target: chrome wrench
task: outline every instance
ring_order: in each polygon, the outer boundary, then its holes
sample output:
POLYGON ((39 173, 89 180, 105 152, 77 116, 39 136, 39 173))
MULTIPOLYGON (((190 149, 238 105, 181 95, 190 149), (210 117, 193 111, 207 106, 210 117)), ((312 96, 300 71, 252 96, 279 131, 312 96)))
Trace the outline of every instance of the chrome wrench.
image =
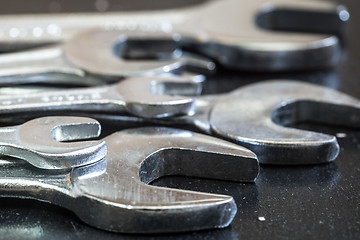
POLYGON ((151 181, 165 175, 181 175, 234 181, 253 182, 258 174, 258 162, 255 155, 248 150, 234 144, 207 136, 194 133, 188 131, 164 128, 139 128, 115 133, 103 139, 109 148, 106 159, 62 173, 55 173, 35 168, 25 162, 15 159, 3 158, 0 162, 0 196, 28 198, 49 202, 71 210, 83 221, 93 226, 110 231, 133 233, 147 233, 178 232, 225 227, 230 224, 237 210, 234 199, 230 196, 202 193, 146 185, 151 181))
POLYGON ((156 118, 169 117, 175 115, 187 114, 193 110, 194 100, 192 97, 180 97, 164 95, 174 93, 174 88, 179 94, 177 86, 181 84, 181 94, 188 94, 197 95, 201 89, 201 81, 197 78, 192 79, 169 76, 159 76, 155 77, 150 77, 128 78, 116 84, 106 86, 92 87, 76 89, 29 93, 24 95, 7 95, 0 96, 0 114, 5 114, 9 115, 23 113, 32 113, 41 115, 56 111, 75 112, 86 112, 91 111, 116 114, 127 113, 147 118, 156 118))
MULTIPOLYGON (((289 165, 314 164, 333 161, 339 153, 339 148, 336 138, 333 136, 281 126, 300 121, 316 121, 322 123, 340 125, 351 127, 359 127, 359 100, 331 89, 303 82, 280 80, 282 81, 267 81, 239 88, 229 93, 221 95, 190 97, 183 97, 193 104, 182 113, 179 108, 174 106, 171 111, 167 108, 164 109, 164 104, 151 95, 147 98, 151 107, 144 105, 131 111, 132 116, 126 117, 120 112, 114 116, 109 111, 101 116, 99 111, 91 105, 86 109, 83 108, 82 114, 99 119, 103 118, 122 122, 127 119, 136 123, 147 122, 153 122, 161 124, 183 124, 197 128, 206 133, 232 141, 244 146, 255 152, 258 156, 260 163, 271 164, 285 164, 289 165), (133 116, 162 116, 149 110, 154 108, 161 108, 162 112, 171 112, 166 120, 152 119, 140 119, 133 116), (185 111, 189 114, 184 116, 185 111)), ((0 114, 10 113, 14 114, 19 112, 18 105, 0 105, 0 114)), ((45 113, 29 104, 30 105, 20 105, 22 109, 34 110, 40 111, 37 116, 45 113)), ((0 104, 17 99, 16 95, 0 98, 0 104)), ((171 90, 176 94, 177 89, 182 89, 181 82, 171 90)), ((143 90, 138 89, 140 97, 146 93, 147 89, 143 90)), ((72 109, 64 105, 57 109, 72 109)), ((56 109, 42 109, 48 112, 54 111, 56 109)), ((173 101, 178 101, 182 98, 178 96, 173 101)), ((168 95, 168 99, 174 98, 168 95)))
MULTIPOLYGON (((191 75, 185 71, 193 71, 203 73, 208 73, 215 70, 215 64, 209 59, 189 53, 183 53, 178 47, 174 46, 164 59, 157 59, 154 57, 160 54, 155 46, 153 52, 154 56, 148 56, 148 59, 136 60, 127 59, 119 49, 126 53, 127 51, 122 41, 130 36, 116 32, 97 29, 92 31, 86 32, 66 42, 25 51, 3 54, 0 55, 0 85, 5 86, 11 85, 35 83, 58 84, 62 84, 84 86, 94 86, 103 85, 116 82, 124 78, 150 76, 156 76, 169 73, 174 73, 179 74, 183 77, 195 77, 196 75, 191 75)), ((145 51, 149 54, 150 48, 145 51)))
MULTIPOLYGON (((335 136, 291 128, 289 124, 306 121, 356 128, 360 128, 360 100, 332 89, 303 82, 284 80, 274 81, 251 84, 222 95, 212 95, 195 97, 195 106, 193 115, 173 117, 164 121, 155 120, 156 123, 166 125, 178 125, 195 127, 205 133, 235 142, 251 150, 257 154, 260 164, 288 165, 318 164, 333 161, 339 153, 339 146, 335 136)), ((113 116, 87 113, 87 115, 98 119, 112 122, 121 121, 135 122, 137 124, 153 122, 148 119, 141 119, 130 116, 113 116)))
POLYGON ((187 8, 164 11, 127 13, 87 14, 49 14, 0 16, 0 42, 4 50, 13 48, 65 41, 77 35, 80 31, 92 28, 102 28, 112 31, 144 33, 146 42, 146 35, 169 39, 175 39, 181 46, 186 47, 213 58, 225 66, 236 69, 280 71, 281 70, 304 69, 333 66, 339 59, 339 39, 333 33, 339 32, 344 28, 344 24, 350 17, 345 7, 322 1, 261 0, 257 1, 247 0, 227 0, 223 1, 210 1, 200 5, 187 8), (295 32, 275 31, 270 29, 281 30, 291 30, 295 32), (306 34, 297 31, 306 31, 313 32, 306 34), (325 32, 332 35, 321 34, 325 32))

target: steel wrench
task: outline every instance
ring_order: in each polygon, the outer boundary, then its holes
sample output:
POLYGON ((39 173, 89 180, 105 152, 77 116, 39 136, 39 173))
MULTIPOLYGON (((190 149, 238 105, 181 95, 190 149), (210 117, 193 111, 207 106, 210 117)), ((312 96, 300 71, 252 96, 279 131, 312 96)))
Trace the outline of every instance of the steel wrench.
MULTIPOLYGON (((251 150, 257 154, 260 163, 265 164, 288 165, 315 164, 333 161, 339 153, 339 147, 336 137, 330 135, 291 128, 286 126, 293 123, 306 121, 358 128, 360 127, 360 101, 355 98, 331 89, 303 82, 283 80, 279 81, 267 81, 248 85, 237 89, 227 94, 202 96, 196 97, 194 115, 173 117, 163 121, 155 120, 158 124, 169 125, 177 124, 194 127, 205 133, 226 139, 241 145, 251 150)), ((99 120, 128 122, 133 122, 137 124, 153 122, 148 120, 141 119, 130 116, 116 116, 91 114, 86 114, 99 120)))
POLYGON ((34 168, 25 162, 7 158, 0 161, 0 197, 14 197, 29 198, 53 203, 71 210, 83 221, 95 227, 118 232, 141 233, 177 232, 226 227, 230 224, 237 210, 234 199, 230 196, 202 193, 146 185, 151 181, 165 175, 181 175, 219 179, 223 180, 253 182, 258 173, 258 164, 255 154, 237 145, 207 136, 194 133, 188 131, 165 128, 139 128, 115 133, 103 139, 109 148, 106 159, 92 164, 76 168, 64 173, 51 174, 51 172, 34 168))
MULTIPOLYGON (((159 49, 165 43, 159 44, 158 48, 152 45, 154 56, 148 56, 147 59, 137 60, 128 60, 125 52, 129 52, 122 42, 130 35, 122 34, 116 32, 97 29, 81 34, 75 38, 63 43, 20 52, 3 54, 0 55, 0 85, 8 85, 36 83, 78 85, 92 86, 103 85, 116 82, 123 78, 160 75, 168 72, 183 73, 187 70, 205 73, 213 72, 216 66, 213 62, 205 58, 189 53, 183 53, 177 46, 171 46, 170 54, 166 55, 166 59, 161 58, 159 49), (160 59, 154 58, 160 54, 160 59)), ((149 52, 150 48, 145 51, 149 52)))
POLYGON ((197 78, 190 79, 171 76, 158 76, 156 77, 150 77, 128 78, 116 84, 105 86, 83 88, 77 89, 42 92, 38 92, 21 95, 0 96, 0 114, 9 115, 23 113, 35 113, 40 112, 41 115, 56 111, 75 112, 93 111, 98 112, 108 113, 112 112, 117 114, 128 113, 147 118, 156 118, 169 117, 175 115, 187 114, 193 110, 194 100, 192 97, 183 97, 169 96, 164 94, 179 93, 177 85, 181 86, 181 94, 188 94, 197 95, 201 89, 201 81, 197 78))
MULTIPOLYGON (((328 135, 280 126, 299 121, 317 121, 322 123, 342 125, 353 127, 358 127, 359 115, 359 100, 330 89, 302 82, 281 80, 282 81, 270 81, 254 84, 240 88, 230 93, 222 95, 192 97, 183 97, 187 99, 190 107, 181 112, 179 107, 175 105, 171 108, 166 107, 163 101, 159 101, 150 94, 146 99, 146 104, 141 105, 137 108, 133 107, 127 107, 128 112, 134 115, 145 117, 160 117, 165 116, 169 117, 166 121, 146 119, 150 122, 156 122, 162 124, 183 124, 193 126, 206 133, 224 138, 244 146, 255 152, 258 156, 260 163, 273 164, 313 164, 333 161, 339 153, 339 148, 336 138, 328 135), (318 112, 322 112, 321 116, 314 115, 318 112), (190 114, 184 116, 184 112, 190 114)), ((127 118, 120 111, 114 116, 110 116, 113 109, 102 108, 100 112, 98 105, 86 105, 82 106, 75 102, 75 108, 61 101, 51 103, 50 108, 40 108, 42 102, 34 104, 16 104, 18 96, 0 96, 0 114, 15 114, 20 112, 29 111, 37 116, 56 110, 77 110, 77 114, 83 114, 97 119, 106 118, 123 122, 127 118), (98 116, 101 112, 106 114, 98 116), (7 105, 10 101, 14 104, 7 105)), ((145 121, 131 116, 128 120, 138 123, 145 121)), ((166 96, 168 100, 181 101, 181 97, 166 96)), ((171 90, 176 94, 177 89, 182 89, 181 82, 171 90)), ((148 88, 144 90, 138 89, 138 95, 143 97, 148 88)), ((32 96, 42 96, 43 92, 23 97, 28 99, 32 96)), ((137 85, 134 81, 125 81, 137 85)), ((35 100, 39 101, 39 97, 35 97, 35 100)))
POLYGON ((19 158, 27 161, 38 168, 50 170, 63 169, 68 169, 93 163, 98 161, 105 157, 106 153, 106 146, 104 141, 90 141, 74 142, 68 143, 62 141, 70 141, 86 139, 97 137, 100 135, 101 127, 99 123, 93 119, 81 117, 45 117, 33 120, 17 126, 5 127, 0 128, 0 154, 19 158))
POLYGON ((9 15, 0 17, 0 40, 3 50, 57 42, 67 40, 78 34, 82 30, 93 28, 103 28, 113 31, 142 32, 151 36, 157 35, 160 39, 162 34, 167 39, 175 38, 181 46, 192 49, 207 56, 212 57, 225 66, 236 69, 259 70, 276 70, 309 69, 319 67, 326 67, 334 65, 339 60, 339 39, 332 34, 341 32, 344 24, 349 18, 349 14, 343 6, 337 6, 332 3, 319 1, 260 0, 256 1, 248 0, 226 0, 224 1, 210 1, 200 5, 188 8, 165 11, 127 13, 87 14, 49 14, 27 15, 9 15), (300 33, 295 31, 308 31, 313 33, 300 33), (329 33, 333 35, 325 35, 320 33, 329 33), (294 32, 284 32, 286 29, 294 32))

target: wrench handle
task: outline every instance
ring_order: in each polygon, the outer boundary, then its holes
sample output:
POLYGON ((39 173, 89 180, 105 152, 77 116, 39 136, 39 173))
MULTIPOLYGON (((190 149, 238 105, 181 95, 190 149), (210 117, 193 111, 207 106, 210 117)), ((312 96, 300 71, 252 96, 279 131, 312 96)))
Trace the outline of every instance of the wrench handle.
POLYGON ((115 93, 116 89, 112 86, 96 87, 80 89, 57 91, 43 92, 28 94, 21 96, 17 95, 9 96, 0 96, 0 115, 28 113, 34 113, 36 114, 40 112, 43 115, 50 112, 67 111, 110 111, 112 112, 117 111, 121 112, 125 110, 124 107, 125 103, 119 95, 115 93))

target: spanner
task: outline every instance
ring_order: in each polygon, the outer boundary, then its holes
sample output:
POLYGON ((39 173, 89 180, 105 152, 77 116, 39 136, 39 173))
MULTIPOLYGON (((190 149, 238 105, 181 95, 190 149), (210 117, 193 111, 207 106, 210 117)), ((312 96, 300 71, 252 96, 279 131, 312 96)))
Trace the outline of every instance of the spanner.
POLYGON ((78 112, 91 111, 107 113, 125 114, 128 113, 138 116, 148 118, 156 118, 169 117, 175 115, 187 114, 193 110, 194 102, 193 97, 171 96, 165 94, 179 93, 189 95, 197 95, 201 89, 201 81, 199 82, 197 78, 181 78, 168 75, 167 76, 128 78, 116 84, 104 86, 55 91, 43 92, 38 92, 21 95, 0 96, 0 114, 6 114, 11 115, 17 113, 32 113, 40 112, 42 115, 52 111, 78 112), (181 92, 178 89, 180 84, 181 92))
POLYGON ((38 168, 50 170, 61 169, 68 169, 97 162, 105 157, 106 153, 106 146, 104 141, 63 142, 64 141, 70 141, 86 139, 97 137, 100 135, 101 127, 99 123, 93 119, 80 117, 44 117, 38 119, 32 120, 18 126, 4 127, 0 128, 0 154, 19 158, 27 161, 38 168))
POLYGON ((44 83, 48 84, 52 83, 59 84, 92 86, 103 85, 116 82, 123 78, 160 75, 164 73, 183 73, 188 70, 203 73, 208 73, 214 71, 215 65, 212 61, 200 56, 188 53, 183 53, 179 48, 172 44, 171 49, 165 49, 171 53, 166 52, 162 54, 160 49, 164 44, 157 44, 159 47, 150 46, 147 50, 147 59, 137 60, 131 60, 127 59, 127 55, 141 54, 133 51, 129 51, 123 42, 130 35, 120 34, 116 31, 107 31, 98 29, 80 34, 75 38, 63 43, 20 52, 3 54, 0 55, 0 85, 6 85, 37 83, 44 83), (152 48, 154 53, 149 53, 152 48))
POLYGON ((328 33, 332 34, 341 32, 344 24, 349 18, 349 14, 343 6, 338 6, 328 2, 319 1, 261 0, 256 1, 248 0, 225 0, 223 1, 209 1, 203 4, 186 8, 167 11, 141 12, 132 13, 78 14, 4 15, 0 17, 0 44, 3 50, 68 40, 83 30, 91 28, 103 28, 113 31, 143 32, 148 35, 161 37, 162 34, 167 39, 175 38, 181 46, 189 48, 215 59, 225 66, 236 69, 259 70, 278 70, 307 69, 316 67, 333 66, 339 59, 339 39, 333 35, 325 35, 321 33, 328 33), (312 33, 299 33, 299 31, 307 31, 312 33))
POLYGON ((106 159, 92 164, 76 168, 68 172, 55 174, 51 172, 35 168, 25 162, 2 157, 0 164, 0 196, 11 197, 31 198, 56 204, 71 210, 83 221, 95 227, 117 232, 140 233, 178 232, 225 227, 229 225, 237 211, 234 199, 230 196, 202 193, 146 185, 157 178, 167 175, 180 175, 218 179, 223 180, 253 182, 258 173, 258 163, 255 154, 246 149, 231 143, 211 137, 182 130, 154 127, 127 130, 115 133, 103 139, 106 143, 108 148, 106 159))
MULTIPOLYGON (((253 84, 239 88, 227 94, 202 96, 196 97, 194 115, 173 117, 163 121, 154 121, 160 124, 171 125, 176 124, 192 126, 206 133, 232 141, 245 147, 256 153, 260 163, 265 164, 290 165, 315 164, 333 161, 339 153, 339 147, 336 137, 324 134, 291 128, 285 126, 293 123, 306 121, 358 128, 360 127, 360 101, 355 98, 331 89, 303 82, 284 80, 277 81, 267 81, 253 84)), ((118 116, 91 114, 86 114, 99 120, 128 122, 134 122, 138 124, 152 122, 148 119, 144 120, 130 116, 118 116)))

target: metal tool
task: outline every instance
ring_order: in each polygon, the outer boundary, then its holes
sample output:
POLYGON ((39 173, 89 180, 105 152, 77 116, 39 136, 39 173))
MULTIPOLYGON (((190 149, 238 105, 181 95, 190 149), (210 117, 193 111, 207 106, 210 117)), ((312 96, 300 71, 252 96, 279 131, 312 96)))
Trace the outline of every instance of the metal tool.
MULTIPOLYGON (((165 121, 154 120, 160 124, 171 125, 175 124, 195 127, 205 133, 226 139, 241 145, 251 150, 257 154, 260 163, 265 164, 290 165, 315 164, 333 161, 339 153, 339 146, 335 136, 286 127, 290 124, 306 121, 358 128, 360 127, 360 101, 355 98, 331 89, 304 82, 281 80, 262 82, 239 88, 227 94, 202 96, 196 97, 194 114, 190 116, 182 116, 169 118, 165 121)), ((149 119, 144 120, 130 116, 117 116, 93 114, 87 113, 87 115, 102 120, 135 122, 137 124, 155 122, 149 119)))
POLYGON ((99 123, 93 119, 81 117, 44 117, 38 119, 32 120, 18 126, 4 127, 0 128, 0 154, 20 158, 39 168, 51 170, 58 169, 68 169, 93 163, 98 161, 105 157, 106 153, 106 146, 104 141, 63 142, 70 141, 88 139, 100 136, 101 127, 99 123))
MULTIPOLYGON (((123 78, 160 75, 164 73, 174 72, 178 74, 188 70, 194 70, 201 73, 210 72, 215 69, 215 64, 211 61, 205 58, 189 53, 185 54, 175 46, 172 46, 171 52, 167 55, 167 59, 151 57, 141 60, 130 60, 120 54, 126 54, 118 52, 119 48, 123 48, 123 52, 127 52, 124 46, 119 47, 119 37, 118 32, 113 32, 101 30, 94 30, 85 34, 81 34, 76 38, 60 44, 20 52, 4 54, 0 54, 0 85, 6 85, 37 83, 77 85, 82 86, 92 86, 103 85, 116 82, 123 78)), ((191 77, 196 76, 186 73, 182 77, 191 77)), ((155 48, 153 54, 157 56, 159 48, 155 48)), ((151 47, 145 50, 149 53, 151 47)), ((123 38, 127 36, 123 34, 123 38)))
POLYGON ((55 174, 51 172, 35 168, 25 162, 16 159, 4 158, 0 159, 0 196, 28 198, 49 202, 65 207, 76 213, 79 218, 90 225, 107 230, 119 232, 141 233, 178 232, 225 227, 230 224, 237 210, 234 199, 230 196, 203 193, 152 186, 146 185, 157 178, 167 175, 181 175, 235 181, 253 182, 258 173, 258 162, 255 155, 248 150, 234 144, 207 136, 181 130, 154 127, 127 130, 115 133, 103 139, 106 143, 108 148, 106 159, 92 164, 76 168, 70 171, 55 174))
MULTIPOLYGON (((339 148, 336 138, 333 136, 278 126, 294 122, 309 120, 324 123, 358 127, 359 115, 359 100, 330 89, 306 83, 293 81, 271 81, 255 84, 240 88, 230 93, 222 95, 193 97, 178 97, 148 94, 148 91, 159 94, 170 93, 176 94, 179 88, 182 92, 181 81, 174 82, 169 78, 166 85, 162 83, 152 85, 148 78, 148 85, 139 85, 134 78, 121 82, 121 88, 115 86, 96 88, 90 88, 85 91, 88 95, 78 91, 64 91, 44 93, 36 93, 23 96, 0 96, 0 115, 12 115, 25 112, 40 116, 61 110, 70 111, 99 119, 103 117, 122 122, 126 119, 125 113, 147 118, 154 118, 169 117, 164 121, 147 119, 148 122, 157 122, 161 124, 185 124, 193 126, 207 133, 233 141, 248 148, 258 154, 260 163, 273 164, 313 164, 333 161, 339 153, 339 148), (123 90, 120 94, 125 94, 123 100, 128 104, 119 105, 118 101, 109 100, 109 89, 123 90), (78 96, 86 96, 96 94, 90 98, 83 97, 83 100, 76 100, 78 96), (117 116, 109 116, 113 112, 117 116), (98 116, 101 112, 104 116, 98 116), (128 90, 133 89, 136 93, 128 90)), ((138 119, 132 116, 129 121, 144 122, 144 119, 138 119)), ((190 90, 197 86, 189 84, 186 88, 190 90)))
MULTIPOLYGON (((118 35, 123 31, 139 33, 145 33, 143 38, 146 42, 146 36, 156 36, 160 39, 175 39, 180 46, 192 49, 206 56, 210 56, 225 66, 236 69, 259 70, 278 70, 309 69, 317 67, 326 67, 334 65, 339 60, 339 40, 334 34, 339 34, 344 28, 344 24, 349 18, 349 14, 343 6, 338 6, 328 2, 277 0, 261 0, 257 1, 245 0, 226 0, 224 1, 210 1, 203 4, 182 9, 176 9, 169 11, 157 11, 151 12, 91 14, 48 14, 26 15, 4 15, 0 17, 0 44, 3 50, 16 49, 67 40, 73 37, 83 30, 91 28, 104 28, 114 32, 118 35), (300 33, 307 30, 308 34, 300 33)), ((97 48, 84 51, 91 52, 97 48)))
POLYGON ((92 111, 97 112, 123 114, 129 113, 138 116, 148 118, 156 118, 169 117, 175 115, 187 114, 193 110, 194 101, 193 97, 179 97, 166 95, 175 93, 189 95, 197 95, 201 90, 201 81, 197 78, 188 79, 171 76, 158 76, 156 77, 150 77, 128 78, 116 84, 105 86, 83 88, 77 89, 42 92, 38 92, 21 95, 0 96, 0 114, 9 115, 23 113, 35 113, 39 112, 42 117, 46 112, 57 111, 87 112, 92 111), (179 84, 181 90, 179 91, 179 84))

